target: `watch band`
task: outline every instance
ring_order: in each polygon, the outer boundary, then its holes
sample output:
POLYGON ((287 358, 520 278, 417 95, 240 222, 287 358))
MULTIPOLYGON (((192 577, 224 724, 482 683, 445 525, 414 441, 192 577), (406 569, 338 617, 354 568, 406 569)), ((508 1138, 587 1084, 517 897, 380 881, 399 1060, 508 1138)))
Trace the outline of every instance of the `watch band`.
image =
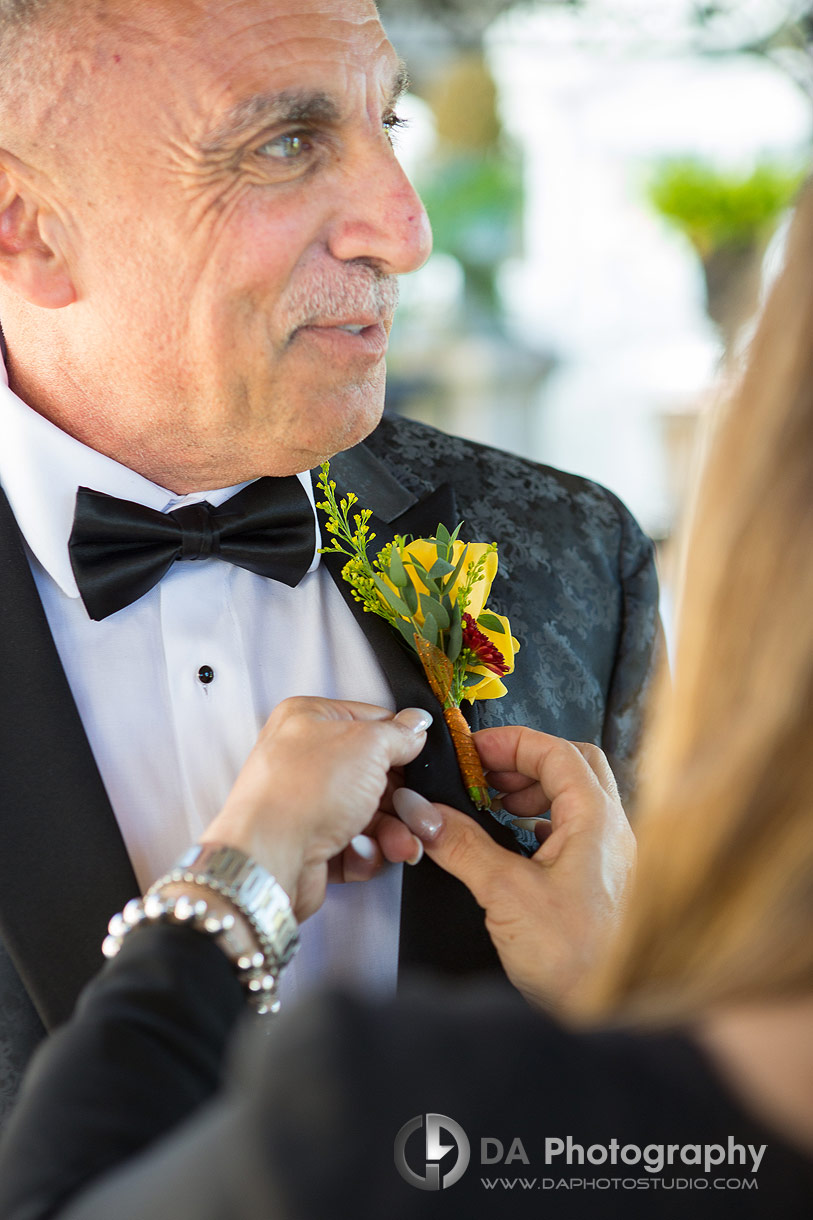
POLYGON ((151 887, 147 894, 152 894, 168 884, 181 882, 203 886, 223 895, 244 915, 256 935, 269 972, 279 973, 292 958, 299 945, 298 927, 288 896, 273 876, 263 867, 238 849, 226 845, 206 843, 193 845, 177 861, 171 870, 151 887))

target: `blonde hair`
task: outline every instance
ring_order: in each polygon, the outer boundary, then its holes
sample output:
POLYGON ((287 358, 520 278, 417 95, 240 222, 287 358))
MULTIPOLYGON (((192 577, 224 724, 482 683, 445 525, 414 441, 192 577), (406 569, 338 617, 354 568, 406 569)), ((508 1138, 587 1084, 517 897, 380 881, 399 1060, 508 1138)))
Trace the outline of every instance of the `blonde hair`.
POLYGON ((682 1021, 717 1004, 797 996, 813 991, 813 189, 809 185, 800 201, 789 234, 784 269, 772 291, 752 343, 745 375, 719 426, 705 474, 690 542, 673 692, 661 689, 654 721, 641 804, 641 840, 636 894, 614 955, 592 998, 591 1011, 654 1021, 682 1021))

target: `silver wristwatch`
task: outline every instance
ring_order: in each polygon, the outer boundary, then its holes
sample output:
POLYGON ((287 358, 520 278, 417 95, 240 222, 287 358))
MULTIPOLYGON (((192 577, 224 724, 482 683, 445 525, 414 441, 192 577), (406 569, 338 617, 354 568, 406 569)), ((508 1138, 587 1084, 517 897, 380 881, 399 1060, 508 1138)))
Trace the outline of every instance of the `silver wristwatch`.
POLYGON ((170 882, 185 882, 204 886, 223 895, 245 916, 255 933, 269 968, 278 972, 290 961, 299 945, 298 927, 288 896, 273 876, 264 868, 238 849, 218 844, 197 844, 190 848, 178 859, 170 872, 151 888, 155 889, 170 882))

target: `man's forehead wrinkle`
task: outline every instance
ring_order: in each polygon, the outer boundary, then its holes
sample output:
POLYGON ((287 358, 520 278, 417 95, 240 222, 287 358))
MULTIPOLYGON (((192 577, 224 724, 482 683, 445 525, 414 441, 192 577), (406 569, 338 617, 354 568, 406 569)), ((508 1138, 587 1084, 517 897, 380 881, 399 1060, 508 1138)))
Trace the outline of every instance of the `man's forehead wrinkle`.
POLYGON ((21 38, 15 58, 22 76, 19 82, 11 77, 3 80, 0 111, 13 110, 13 121, 10 126, 32 152, 50 150, 61 168, 65 167, 67 155, 79 145, 76 123, 106 106, 105 91, 108 80, 118 72, 118 63, 132 52, 161 46, 161 38, 113 6, 99 5, 74 6, 51 27, 37 28, 21 38), (31 79, 41 82, 38 88, 31 88, 31 79))
MULTIPOLYGON (((328 92, 306 88, 294 89, 277 92, 256 94, 235 104, 220 121, 197 145, 202 153, 213 153, 266 125, 274 123, 338 123, 341 118, 341 107, 328 92)), ((385 94, 386 104, 393 104, 408 88, 408 75, 402 63, 396 71, 392 86, 385 94)))

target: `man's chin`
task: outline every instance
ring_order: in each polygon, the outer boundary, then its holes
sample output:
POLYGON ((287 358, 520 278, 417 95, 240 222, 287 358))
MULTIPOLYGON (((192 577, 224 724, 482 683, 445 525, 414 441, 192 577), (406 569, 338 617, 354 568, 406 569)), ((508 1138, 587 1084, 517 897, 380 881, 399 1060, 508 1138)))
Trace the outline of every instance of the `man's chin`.
POLYGON ((380 391, 367 384, 349 395, 343 394, 341 400, 329 406, 322 400, 317 427, 291 430, 291 443, 283 447, 278 444, 267 455, 266 475, 280 476, 316 468, 323 462, 357 445, 373 432, 381 420, 384 409, 384 388, 382 379, 380 391))
POLYGON ((325 420, 324 437, 314 437, 314 466, 340 452, 346 451, 362 441, 373 432, 381 420, 384 410, 384 399, 385 379, 383 373, 378 385, 373 386, 368 382, 344 394, 332 413, 330 420, 325 420))
MULTIPOLYGON (((311 469, 332 458, 338 454, 346 451, 361 443, 375 430, 383 414, 383 405, 376 417, 368 422, 363 428, 353 429, 334 439, 330 445, 321 451, 314 451, 314 457, 307 467, 311 469)), ((305 469, 305 466, 298 469, 305 469)))

